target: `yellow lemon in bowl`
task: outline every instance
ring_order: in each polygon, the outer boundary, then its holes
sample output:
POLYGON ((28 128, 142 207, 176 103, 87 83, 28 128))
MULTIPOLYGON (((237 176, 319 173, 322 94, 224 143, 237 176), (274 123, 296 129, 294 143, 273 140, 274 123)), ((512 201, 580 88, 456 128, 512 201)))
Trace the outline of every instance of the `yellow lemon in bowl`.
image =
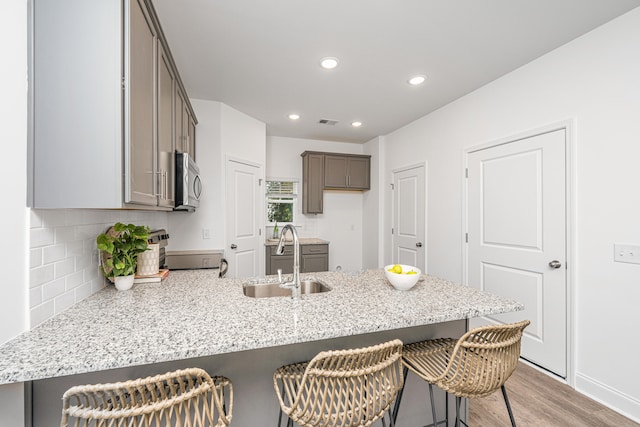
POLYGON ((400 264, 396 264, 388 271, 390 271, 397 274, 402 274, 402 272, 403 270, 401 265, 400 264))

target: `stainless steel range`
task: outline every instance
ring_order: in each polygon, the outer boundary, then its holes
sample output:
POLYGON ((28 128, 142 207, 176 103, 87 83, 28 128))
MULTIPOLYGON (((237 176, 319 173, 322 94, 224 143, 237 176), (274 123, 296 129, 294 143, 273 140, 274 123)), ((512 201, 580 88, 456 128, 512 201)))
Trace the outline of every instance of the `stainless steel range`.
POLYGON ((159 243, 159 268, 166 268, 166 252, 165 248, 168 244, 169 235, 165 229, 160 229, 151 231, 149 236, 148 243, 159 243))

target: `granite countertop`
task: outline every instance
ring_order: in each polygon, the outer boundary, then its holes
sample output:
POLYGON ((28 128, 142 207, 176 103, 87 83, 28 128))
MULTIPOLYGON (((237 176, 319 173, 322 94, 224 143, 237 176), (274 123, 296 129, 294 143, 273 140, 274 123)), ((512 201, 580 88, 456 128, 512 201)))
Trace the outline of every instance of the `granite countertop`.
MULTIPOLYGON (((329 244, 329 242, 325 240, 317 238, 299 238, 300 245, 314 245, 329 244)), ((279 239, 267 239, 265 242, 265 246, 277 246, 279 239)), ((286 240, 285 245, 293 245, 293 240, 286 240)))
POLYGON ((426 275, 410 291, 396 291, 385 279, 380 269, 356 273, 331 272, 303 274, 302 278, 313 277, 322 281, 333 289, 329 292, 305 296, 300 302, 284 297, 254 299, 243 295, 242 286, 246 279, 219 279, 214 270, 172 271, 167 279, 161 283, 136 284, 130 291, 117 291, 114 286, 109 286, 33 329, 0 346, 0 384, 42 379, 133 366, 327 339, 437 323, 499 313, 518 311, 524 308, 520 303, 426 275))

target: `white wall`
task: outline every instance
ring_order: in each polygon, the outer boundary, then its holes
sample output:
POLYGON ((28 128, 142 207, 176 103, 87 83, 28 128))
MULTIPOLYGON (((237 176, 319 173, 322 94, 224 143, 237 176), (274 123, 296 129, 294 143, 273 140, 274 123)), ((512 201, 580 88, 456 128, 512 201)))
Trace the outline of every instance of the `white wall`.
MULTIPOLYGON (((0 3, 0 50, 2 54, 2 67, 0 67, 0 79, 3 83, 3 95, 0 99, 0 125, 2 146, 8 149, 5 154, 11 161, 5 161, 0 169, 0 181, 5 183, 2 219, 4 226, 3 236, 5 244, 0 246, 0 270, 4 273, 0 285, 0 343, 4 343, 28 328, 27 262, 28 211, 26 207, 27 187, 26 181, 27 147, 27 92, 26 87, 27 65, 27 3, 23 0, 5 0, 0 3)), ((0 412, 3 423, 16 426, 24 424, 24 409, 23 384, 0 385, 0 412)))
POLYGON ((384 242, 383 237, 384 233, 382 227, 383 223, 382 219, 384 210, 384 196, 382 192, 389 190, 384 187, 384 175, 381 171, 384 165, 384 158, 383 154, 384 146, 384 137, 377 137, 363 145, 363 153, 368 154, 372 156, 371 167, 371 189, 363 194, 363 209, 362 207, 363 234, 362 269, 379 268, 385 266, 382 249, 384 242))
MULTIPOLYGON (((457 281, 462 279, 462 152, 466 148, 567 119, 574 119, 576 126, 576 189, 575 224, 576 228, 575 303, 576 358, 575 365, 575 384, 578 389, 640 421, 640 390, 637 385, 640 369, 635 356, 640 350, 635 331, 640 319, 637 305, 640 300, 640 265, 613 263, 613 242, 640 243, 638 172, 640 147, 640 7, 625 15, 601 27, 425 117, 386 136, 386 177, 395 168, 425 160, 429 160, 428 181, 428 266, 430 273, 457 281)), ((388 209, 385 213, 385 227, 390 226, 388 209)))
POLYGON ((206 101, 191 99, 191 103, 199 123, 196 128, 196 162, 199 166, 203 187, 199 208, 194 212, 173 212, 168 218, 170 238, 167 250, 171 251, 180 250, 200 250, 223 249, 224 245, 224 198, 223 177, 224 163, 222 157, 221 114, 222 104, 218 102, 206 101), (209 229, 209 239, 203 239, 203 229, 209 229))
MULTIPOLYGON (((301 211, 301 199, 298 204, 296 226, 301 237, 316 237, 329 241, 329 270, 335 270, 338 265, 345 271, 355 271, 362 268, 363 199, 365 192, 331 191, 324 191, 323 214, 313 214, 303 215, 301 211)), ((266 178, 285 178, 297 180, 301 192, 302 178, 302 159, 300 155, 305 151, 316 151, 335 152, 353 154, 363 154, 363 144, 357 144, 282 137, 267 137, 267 159, 266 178)))

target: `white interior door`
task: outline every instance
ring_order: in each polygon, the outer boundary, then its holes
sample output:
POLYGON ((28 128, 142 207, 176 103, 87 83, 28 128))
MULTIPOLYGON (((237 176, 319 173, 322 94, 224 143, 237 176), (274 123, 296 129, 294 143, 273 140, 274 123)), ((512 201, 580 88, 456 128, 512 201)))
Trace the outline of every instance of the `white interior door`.
POLYGON ((393 172, 393 247, 392 262, 416 266, 425 272, 425 174, 425 166, 421 165, 393 172))
POLYGON ((225 252, 228 262, 228 277, 254 277, 262 275, 262 266, 264 242, 261 233, 263 192, 261 187, 262 181, 262 167, 236 160, 228 159, 226 166, 226 200, 227 248, 225 252))
MULTIPOLYGON (((521 353, 524 358, 562 377, 566 377, 567 316, 566 226, 566 129, 560 129, 469 153, 468 158, 468 285, 522 302, 525 306, 525 311, 486 317, 483 322, 506 323, 526 319, 531 319, 531 325, 526 329, 521 353)), ((478 326, 482 321, 471 321, 471 326, 478 326)))

